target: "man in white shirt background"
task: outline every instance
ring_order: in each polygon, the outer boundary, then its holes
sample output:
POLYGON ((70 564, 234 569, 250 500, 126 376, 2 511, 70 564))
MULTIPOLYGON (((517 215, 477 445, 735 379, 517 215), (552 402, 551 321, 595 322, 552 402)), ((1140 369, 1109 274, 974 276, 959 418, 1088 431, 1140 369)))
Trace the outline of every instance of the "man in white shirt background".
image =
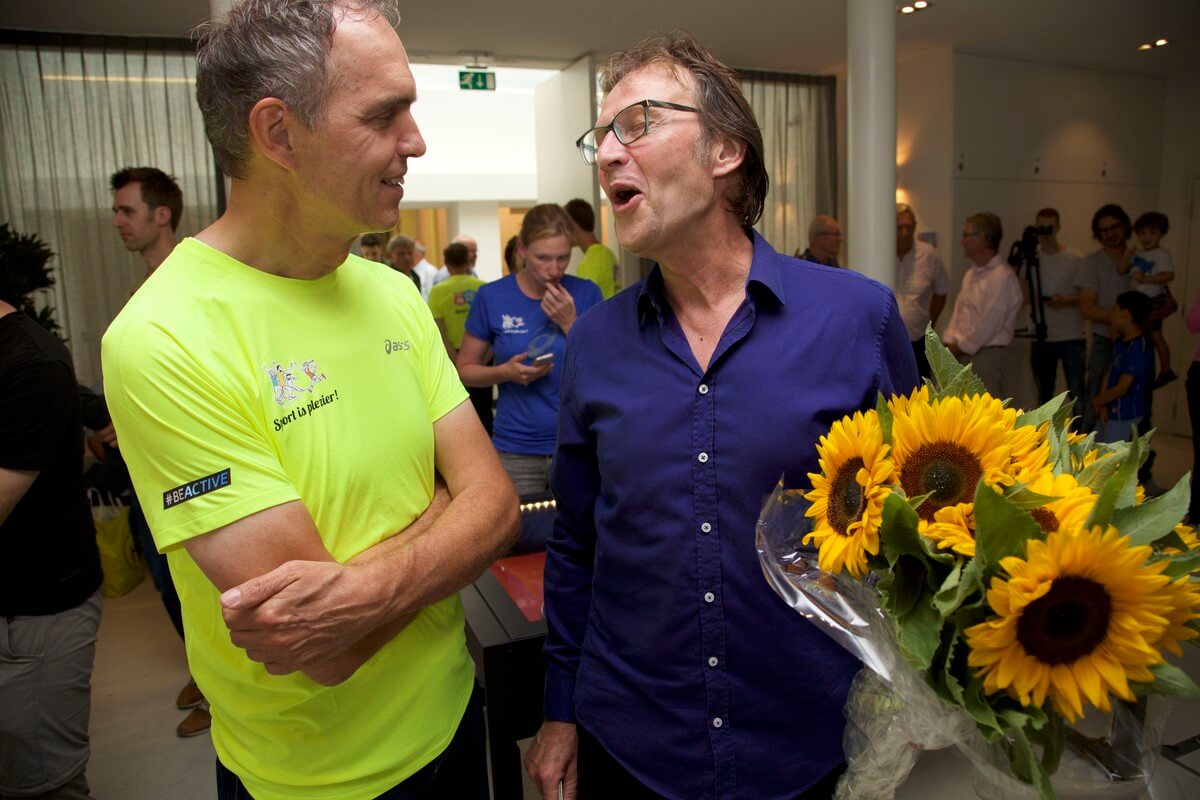
POLYGON ((421 240, 417 239, 413 243, 414 257, 418 260, 411 268, 419 279, 423 299, 427 302, 429 293, 439 268, 433 266, 425 257, 427 248, 421 240))
POLYGON ((1061 362, 1067 390, 1076 402, 1076 414, 1081 413, 1085 384, 1086 346, 1083 317, 1079 307, 1078 291, 1075 282, 1082 256, 1079 251, 1063 247, 1057 240, 1060 223, 1059 213, 1053 208, 1044 208, 1037 213, 1034 225, 1038 228, 1040 289, 1046 325, 1046 340, 1032 342, 1031 360, 1037 391, 1038 406, 1048 401, 1055 395, 1058 367, 1061 362), (1048 228, 1049 233, 1040 233, 1048 228))
POLYGON ((910 204, 897 203, 896 285, 895 295, 916 359, 921 378, 931 378, 930 368, 924 352, 924 335, 927 324, 936 324, 945 304, 948 288, 947 272, 937 251, 932 245, 916 239, 917 218, 910 204))
POLYGON ((965 275, 943 341, 955 356, 965 363, 969 363, 994 397, 1012 398, 1022 385, 1020 371, 1009 351, 1014 335, 1017 316, 1023 304, 1021 285, 1014 271, 997 252, 1003 236, 1001 220, 995 214, 984 212, 966 217, 961 239, 964 255, 973 263, 965 275))

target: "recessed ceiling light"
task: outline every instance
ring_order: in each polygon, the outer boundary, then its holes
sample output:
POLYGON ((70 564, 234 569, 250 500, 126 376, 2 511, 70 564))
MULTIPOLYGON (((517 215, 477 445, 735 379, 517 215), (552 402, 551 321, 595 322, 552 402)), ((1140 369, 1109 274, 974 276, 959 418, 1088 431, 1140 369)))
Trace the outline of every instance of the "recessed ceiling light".
POLYGON ((1145 51, 1153 49, 1153 45, 1149 43, 1144 43, 1138 46, 1138 51, 1145 51))
POLYGON ((1165 38, 1160 38, 1154 42, 1156 47, 1160 47, 1165 46, 1169 44, 1168 40, 1165 38))
POLYGON ((927 8, 929 4, 926 0, 917 0, 913 3, 913 7, 918 10, 921 10, 927 8))
POLYGON ((912 5, 906 5, 901 8, 900 11, 903 14, 910 14, 914 13, 915 9, 912 5))

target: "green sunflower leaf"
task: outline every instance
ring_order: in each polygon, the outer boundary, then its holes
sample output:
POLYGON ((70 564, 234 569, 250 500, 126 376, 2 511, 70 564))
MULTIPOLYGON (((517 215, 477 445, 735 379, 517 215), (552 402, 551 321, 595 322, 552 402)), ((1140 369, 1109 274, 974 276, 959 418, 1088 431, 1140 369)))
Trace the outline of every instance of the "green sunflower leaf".
MULTIPOLYGON (((1104 458, 1100 458, 1079 472, 1077 479, 1080 485, 1086 486, 1098 494, 1103 488, 1105 484, 1120 467, 1128 455, 1129 442, 1121 442, 1114 445, 1101 445, 1102 452, 1110 452, 1114 454, 1104 458)), ((1078 456, 1081 460, 1086 450, 1078 456)), ((1095 435, 1091 434, 1088 439, 1095 435)))
POLYGON ((1006 488, 1002 495, 1019 508, 1026 510, 1032 510, 1043 506, 1057 499, 1056 497, 1043 495, 1030 491, 1025 484, 1018 483, 1006 488))
POLYGON ((962 706, 968 715, 972 717, 987 740, 995 742, 998 737, 1006 732, 1002 727, 1001 722, 991 705, 987 701, 983 693, 983 680, 972 673, 964 689, 962 706))
POLYGON ((951 573, 933 599, 934 606, 945 617, 955 613, 965 600, 974 594, 983 590, 982 575, 982 563, 977 559, 969 559, 962 566, 951 573))
POLYGON ((924 592, 927 569, 921 558, 909 555, 901 555, 893 566, 880 577, 877 588, 881 594, 883 607, 895 618, 902 617, 910 612, 924 592))
POLYGON ((934 379, 942 394, 964 368, 964 367, 942 343, 931 324, 927 324, 924 337, 926 354, 934 379))
MULTIPOLYGON (((1172 578, 1179 578, 1200 570, 1200 549, 1176 555, 1163 555, 1153 559, 1154 561, 1163 560, 1170 562, 1162 573, 1172 578)), ((1161 545, 1163 540, 1158 540, 1161 545)))
POLYGON ((1137 545, 1149 544, 1172 532, 1187 511, 1190 503, 1190 473, 1183 476, 1171 490, 1158 497, 1149 499, 1140 505, 1134 505, 1115 509, 1112 516, 1112 523, 1125 535, 1130 537, 1132 544, 1137 545))
POLYGON ((885 500, 881 523, 881 549, 890 564, 894 564, 900 556, 906 554, 920 557, 925 555, 920 543, 918 530, 919 518, 916 512, 904 498, 895 493, 890 493, 885 500))
POLYGON ((1037 426, 1047 422, 1053 422, 1069 393, 1064 392, 1038 408, 1024 413, 1018 416, 1016 422, 1017 427, 1028 425, 1037 426))
POLYGON ((1040 527, 1028 513, 990 487, 985 481, 980 481, 975 497, 974 515, 975 519, 976 558, 984 562, 983 567, 998 565, 1004 557, 1024 555, 1026 541, 1031 538, 1042 538, 1044 535, 1040 527))
POLYGON ((1055 794, 1048 775, 1036 753, 1028 736, 1022 728, 1015 728, 1012 733, 1012 749, 1010 753, 1011 764, 1015 775, 1022 780, 1033 785, 1042 800, 1054 800, 1055 794))
POLYGON ((1074 472, 1072 460, 1072 451, 1064 429, 1055 425, 1047 432, 1047 437, 1050 444, 1050 464, 1055 475, 1074 472))
POLYGON ((1104 483, 1099 492, 1099 496, 1085 523, 1087 527, 1098 526, 1108 526, 1112 521, 1114 510, 1121 496, 1126 493, 1127 487, 1131 482, 1136 486, 1136 477, 1139 464, 1140 448, 1140 438, 1136 437, 1129 444, 1128 456, 1121 460, 1120 465, 1104 483))
POLYGON ((1155 681, 1151 683, 1140 683, 1132 684, 1134 691, 1138 696, 1152 695, 1165 695, 1182 697, 1190 699, 1200 699, 1200 687, 1180 668, 1168 662, 1164 662, 1148 668, 1155 676, 1155 681))
POLYGON ((1061 435, 1065 432, 1077 402, 1073 399, 1067 399, 1055 413, 1052 419, 1051 429, 1058 431, 1061 435))
POLYGON ((951 396, 966 397, 983 394, 988 391, 984 383, 973 371, 970 366, 966 366, 949 384, 943 394, 951 396))
POLYGON ((908 614, 896 620, 897 633, 901 652, 905 658, 915 669, 922 671, 928 669, 939 644, 943 619, 941 615, 933 606, 928 596, 922 596, 908 614))
POLYGON ((953 705, 962 706, 964 693, 963 686, 954 670, 957 652, 961 641, 961 635, 954 626, 946 626, 942 632, 942 642, 935 656, 931 672, 935 680, 935 689, 943 700, 953 705))
POLYGON ((888 406, 887 398, 880 391, 877 395, 876 411, 882 430, 884 444, 892 444, 892 434, 893 416, 888 406))
POLYGON ((1065 741, 1065 725, 1061 716, 1051 711, 1047 713, 1047 723, 1038 734, 1037 740, 1043 747, 1042 766, 1047 774, 1053 775, 1059 766, 1064 749, 1065 741))

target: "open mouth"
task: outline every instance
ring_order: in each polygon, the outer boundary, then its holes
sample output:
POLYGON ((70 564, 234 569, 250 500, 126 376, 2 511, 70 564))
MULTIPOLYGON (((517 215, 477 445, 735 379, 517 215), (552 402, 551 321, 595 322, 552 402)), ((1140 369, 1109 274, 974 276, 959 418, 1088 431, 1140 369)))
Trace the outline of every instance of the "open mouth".
POLYGON ((614 212, 619 212, 627 210, 633 206, 638 198, 642 196, 642 192, 635 187, 624 184, 615 184, 610 186, 608 192, 610 201, 614 212))
POLYGON ((386 178, 380 181, 382 184, 398 191, 403 192, 404 176, 398 176, 400 177, 386 178))

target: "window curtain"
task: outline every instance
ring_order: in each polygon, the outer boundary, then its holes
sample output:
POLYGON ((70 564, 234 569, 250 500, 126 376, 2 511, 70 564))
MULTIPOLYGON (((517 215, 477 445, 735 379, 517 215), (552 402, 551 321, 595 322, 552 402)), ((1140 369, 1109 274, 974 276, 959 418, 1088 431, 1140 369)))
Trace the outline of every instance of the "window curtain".
POLYGON ((779 251, 789 254, 807 247, 807 231, 812 219, 819 214, 835 215, 837 207, 836 187, 835 82, 834 77, 742 71, 740 75, 742 90, 757 118, 763 134, 766 166, 770 182, 763 215, 756 229, 779 251))
POLYGON ((184 208, 176 234, 182 238, 203 228, 215 217, 217 202, 216 171, 194 95, 195 56, 189 41, 41 34, 17 31, 0 31, 0 219, 22 234, 37 234, 57 254, 52 263, 57 284, 44 300, 53 307, 74 358, 79 382, 93 386, 100 378, 99 346, 102 334, 144 276, 146 267, 139 255, 126 251, 112 226, 110 174, 127 166, 154 166, 174 176, 183 190, 184 208))

